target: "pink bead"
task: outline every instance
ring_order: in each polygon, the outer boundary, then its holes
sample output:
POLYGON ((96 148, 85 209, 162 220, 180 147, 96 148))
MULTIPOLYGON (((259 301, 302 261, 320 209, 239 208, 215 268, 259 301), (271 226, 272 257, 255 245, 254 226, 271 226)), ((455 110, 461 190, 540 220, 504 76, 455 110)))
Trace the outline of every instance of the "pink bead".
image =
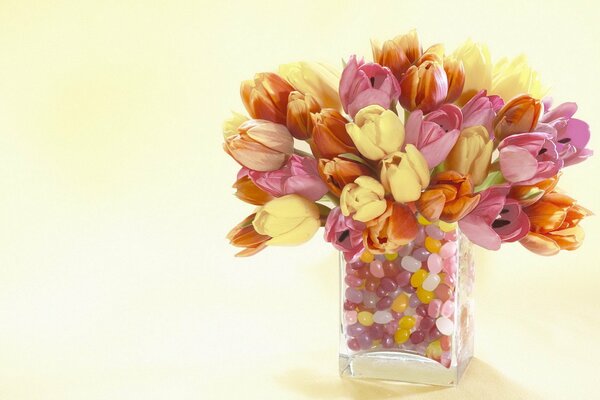
POLYGON ((440 362, 444 367, 448 368, 451 364, 452 354, 449 352, 443 352, 441 355, 440 362))
POLYGON ((443 260, 443 270, 449 274, 455 274, 457 271, 458 266, 457 265, 457 257, 452 256, 454 257, 450 257, 443 260))
POLYGON ((443 244, 439 251, 440 256, 443 258, 448 258, 454 255, 456 255, 455 254, 457 250, 457 246, 456 242, 445 242, 447 243, 443 244))
POLYGON ((412 308, 416 308, 420 303, 420 301, 417 295, 413 293, 410 297, 409 300, 409 306, 412 308))
POLYGON ((396 332, 398 326, 398 322, 396 321, 392 321, 387 324, 384 325, 384 330, 387 334, 392 335, 396 332))
POLYGON ((442 263, 443 265, 442 259, 438 254, 434 253, 428 256, 427 260, 427 264, 429 271, 433 274, 438 274, 441 272, 442 268, 442 263))
POLYGON ((344 314, 346 324, 349 325, 355 324, 357 321, 357 312, 354 310, 350 311, 345 311, 344 314))
POLYGON ((397 286, 398 286, 396 282, 390 278, 389 277, 385 277, 381 279, 380 283, 380 287, 383 287, 387 292, 391 292, 395 290, 396 290, 397 286))
POLYGON ((422 262, 426 261, 430 253, 425 248, 421 247, 419 247, 412 252, 412 257, 422 262))
POLYGON ((380 340, 383 336, 385 332, 384 325, 378 324, 374 324, 369 328, 369 332, 373 340, 380 340))
POLYGON ((373 340, 373 339, 369 332, 366 332, 361 335, 357 337, 357 339, 361 349, 367 349, 371 348, 373 340))
POLYGON ((435 320, 432 318, 424 317, 426 318, 422 318, 419 325, 419 329, 424 331, 427 332, 433 327, 435 326, 435 320))
POLYGON ((444 317, 449 318, 454 314, 455 306, 453 301, 452 300, 448 300, 443 303, 443 304, 441 308, 441 315, 444 317))
POLYGON ((424 341, 425 337, 425 333, 421 330, 416 330, 410 335, 410 339, 411 343, 416 344, 418 344, 424 341))
POLYGON ((408 271, 402 271, 396 276, 395 280, 398 286, 402 287, 408 285, 410 281, 411 275, 412 274, 408 271))
POLYGON ((369 278, 366 280, 365 287, 365 288, 367 291, 374 292, 379 285, 379 280, 374 278, 369 278))
POLYGON ((356 276, 352 275, 347 275, 344 280, 347 285, 355 288, 360 286, 363 284, 364 280, 356 276))
POLYGON ((377 310, 383 310, 388 309, 391 305, 393 301, 391 297, 387 296, 385 296, 378 301, 376 305, 377 310))
POLYGON ((381 260, 375 260, 370 263, 370 265, 369 270, 372 276, 377 277, 375 278, 380 278, 384 277, 385 273, 384 275, 383 265, 381 260))
POLYGON ((408 243, 408 244, 401 247, 400 248, 398 252, 399 259, 400 258, 409 255, 410 255, 414 247, 413 242, 408 243))
POLYGON ((426 234, 434 239, 438 240, 442 240, 443 239, 445 235, 443 231, 442 232, 438 226, 434 224, 430 224, 425 227, 425 230, 426 234))
POLYGON ((445 274, 443 282, 445 284, 452 288, 454 288, 456 282, 455 281, 455 275, 453 274, 445 274))
POLYGON ((430 340, 431 341, 432 341, 436 340, 442 336, 442 335, 436 326, 433 326, 429 331, 428 336, 430 340))
POLYGON ((346 327, 347 336, 356 337, 366 332, 367 328, 360 324, 360 323, 356 323, 352 325, 346 327))
POLYGON ((388 295, 390 293, 384 287, 380 286, 378 286, 375 292, 378 297, 383 297, 388 295))
POLYGON ((353 269, 357 270, 365 267, 366 265, 365 263, 359 260, 359 261, 354 262, 346 264, 349 266, 353 269))
POLYGON ((440 314, 440 313, 442 306, 442 301, 438 299, 432 299, 428 306, 428 315, 432 318, 437 318, 440 314))
POLYGON ((354 303, 361 303, 363 300, 363 292, 354 288, 350 287, 348 287, 345 292, 345 298, 350 301, 354 303))
POLYGON ((352 302, 348 300, 347 299, 344 303, 344 310, 354 310, 357 306, 357 304, 352 302))
POLYGON ((392 277, 393 277, 397 274, 399 270, 394 261, 391 261, 387 260, 383 262, 383 269, 385 276, 392 277))
POLYGON ((453 290, 451 288, 444 284, 440 284, 435 290, 434 292, 437 298, 441 300, 441 301, 445 301, 451 298, 453 294, 453 290))
POLYGON ((402 288, 402 289, 405 293, 410 294, 414 293, 417 290, 414 288, 409 284, 403 287, 402 288))
POLYGON ((371 292, 364 292, 363 295, 363 302, 364 306, 370 309, 375 308, 378 300, 378 297, 375 293, 371 292))
POLYGON ((448 241, 456 241, 458 237, 458 234, 456 230, 451 230, 453 231, 447 232, 445 233, 444 238, 445 239, 448 241))
POLYGON ((347 341, 347 345, 350 350, 355 351, 359 351, 360 349, 360 344, 359 344, 357 339, 356 338, 352 338, 347 341))
POLYGON ((381 342, 383 347, 386 348, 391 348, 394 346, 395 342, 393 337, 392 334, 385 334, 382 339, 381 342))
POLYGON ((444 335, 446 336, 441 336, 439 340, 440 340, 441 347, 443 351, 449 351, 451 348, 451 336, 448 336, 444 335))
POLYGON ((424 244, 423 243, 424 241, 426 236, 425 231, 423 226, 421 226, 420 225, 419 230, 413 242, 414 243, 418 245, 424 244))
POLYGON ((428 315, 428 305, 426 304, 421 304, 416 307, 416 311, 417 315, 424 317, 428 315))

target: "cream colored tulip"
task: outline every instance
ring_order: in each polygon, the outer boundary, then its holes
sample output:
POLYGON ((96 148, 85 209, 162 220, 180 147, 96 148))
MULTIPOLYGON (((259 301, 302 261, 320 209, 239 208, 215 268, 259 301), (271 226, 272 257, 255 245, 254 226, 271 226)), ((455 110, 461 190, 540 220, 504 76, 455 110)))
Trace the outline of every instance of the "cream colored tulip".
POLYGON ((303 243, 309 240, 316 232, 320 226, 320 219, 318 206, 313 202, 299 195, 292 194, 276 198, 270 201, 258 209, 252 224, 257 233, 272 237, 265 243, 268 245, 295 245, 303 243))
POLYGON ((315 98, 322 108, 333 108, 337 110, 341 110, 341 104, 338 92, 340 73, 333 68, 322 63, 308 62, 296 62, 279 66, 279 75, 285 79, 297 90, 305 94, 309 94, 315 98))
POLYGON ((238 128, 245 122, 249 120, 249 118, 242 114, 235 112, 233 112, 231 117, 223 122, 223 135, 225 139, 231 136, 238 135, 238 128))
POLYGON ((352 183, 345 185, 340 197, 340 207, 343 215, 348 216, 352 215, 353 219, 363 222, 368 222, 378 217, 385 212, 386 208, 385 191, 380 182, 373 178, 368 176, 360 176, 352 183))
POLYGON ((379 160, 389 154, 399 150, 404 142, 405 133, 403 123, 393 111, 385 109, 378 105, 372 105, 364 108, 359 111, 354 118, 354 122, 346 124, 346 130, 360 153, 365 157, 371 160, 379 160))
POLYGON ((459 61, 463 63, 465 79, 462 93, 457 102, 460 104, 464 104, 479 91, 484 89, 489 90, 492 86, 492 66, 491 57, 487 45, 473 42, 469 38, 462 46, 455 50, 453 56, 459 61))
POLYGON ((542 84, 538 73, 529 66, 525 55, 521 55, 510 61, 506 58, 502 59, 495 64, 493 70, 493 78, 490 93, 501 96, 506 102, 521 94, 529 94, 531 97, 540 99, 546 94, 547 90, 542 84))
POLYGON ((489 170, 493 148, 493 141, 490 140, 489 134, 486 128, 482 126, 475 126, 464 129, 461 133, 455 145, 450 152, 445 163, 446 169, 455 171, 463 175, 470 175, 472 181, 475 186, 481 184, 487 176, 489 170))
POLYGON ((404 152, 396 152, 389 155, 382 160, 381 175, 381 181, 386 191, 391 193, 395 201, 404 203, 417 200, 421 195, 421 191, 429 185, 430 179, 430 172, 426 161, 424 157, 414 145, 408 143, 404 152))

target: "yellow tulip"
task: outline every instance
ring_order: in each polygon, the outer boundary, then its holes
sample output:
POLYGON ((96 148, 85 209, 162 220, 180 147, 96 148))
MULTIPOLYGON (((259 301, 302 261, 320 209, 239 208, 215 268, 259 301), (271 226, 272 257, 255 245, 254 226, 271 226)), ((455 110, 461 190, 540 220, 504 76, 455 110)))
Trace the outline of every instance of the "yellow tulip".
POLYGON ((368 176, 360 176, 352 183, 345 185, 340 197, 340 207, 343 215, 348 216, 352 215, 353 219, 363 222, 367 222, 376 218, 385 212, 387 206, 384 198, 385 194, 385 189, 378 180, 368 176))
POLYGON ((452 54, 457 61, 462 61, 465 75, 464 85, 462 93, 457 102, 461 105, 465 103, 479 91, 484 89, 489 90, 492 86, 492 65, 489 50, 485 44, 475 43, 469 39, 452 54))
POLYGON ((308 62, 296 62, 279 66, 279 75, 289 82, 295 89, 305 94, 311 94, 323 108, 333 108, 339 110, 341 109, 341 104, 338 92, 340 73, 333 68, 322 63, 308 62))
POLYGON ((294 194, 290 194, 271 200, 263 206, 258 209, 252 224, 256 232, 261 235, 264 235, 272 237, 265 243, 268 245, 295 245, 303 243, 309 240, 316 232, 320 226, 320 219, 318 206, 313 202, 299 195, 294 194))
POLYGON ((382 160, 381 175, 381 181, 387 192, 391 192, 395 201, 404 203, 417 200, 421 195, 421 191, 429 185, 430 177, 429 169, 426 161, 424 157, 414 145, 408 143, 404 152, 396 152, 389 155, 382 160))
POLYGON ((487 176, 490 165, 493 148, 493 141, 490 140, 489 134, 486 128, 482 126, 475 126, 464 129, 461 133, 455 145, 450 152, 445 163, 446 169, 455 171, 463 175, 470 175, 473 183, 476 186, 482 183, 487 176))
POLYGON ((547 90, 542 84, 538 73, 529 66, 525 55, 521 55, 510 61, 506 58, 502 59, 495 64, 493 70, 493 78, 490 93, 501 96, 506 101, 507 101, 521 94, 528 94, 532 97, 540 99, 546 94, 547 90))
POLYGON ((359 111, 354 118, 354 122, 346 124, 346 130, 356 146, 359 152, 365 157, 371 160, 379 160, 389 154, 399 150, 404 142, 405 133, 403 123, 393 111, 385 109, 378 105, 372 105, 364 108, 359 111))
POLYGON ((231 117, 223 122, 223 134, 225 139, 231 136, 238 135, 238 128, 245 122, 249 120, 249 118, 237 112, 233 112, 231 117))

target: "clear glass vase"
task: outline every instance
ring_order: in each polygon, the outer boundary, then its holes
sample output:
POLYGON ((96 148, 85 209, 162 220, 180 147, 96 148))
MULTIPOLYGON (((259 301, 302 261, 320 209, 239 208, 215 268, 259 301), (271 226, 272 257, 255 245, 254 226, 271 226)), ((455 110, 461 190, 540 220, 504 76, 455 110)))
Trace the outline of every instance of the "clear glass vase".
POLYGON ((360 260, 348 263, 340 256, 341 297, 340 351, 339 355, 340 375, 344 377, 378 379, 447 386, 456 385, 473 355, 473 305, 472 292, 474 280, 474 268, 472 246, 468 239, 460 232, 455 224, 440 223, 421 226, 419 234, 415 240, 399 249, 397 253, 381 255, 363 254, 360 260))

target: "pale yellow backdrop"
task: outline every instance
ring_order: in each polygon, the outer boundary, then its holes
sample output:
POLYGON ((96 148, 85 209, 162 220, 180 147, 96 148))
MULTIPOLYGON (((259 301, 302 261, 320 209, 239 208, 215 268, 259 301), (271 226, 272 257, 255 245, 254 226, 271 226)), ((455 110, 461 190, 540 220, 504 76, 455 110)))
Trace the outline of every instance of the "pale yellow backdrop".
MULTIPOLYGON (((594 1, 251 1, 0 1, 0 399, 369 399, 598 399, 600 262, 600 222, 595 216, 584 223, 589 238, 580 251, 551 258, 535 257, 516 244, 496 253, 479 253, 477 285, 477 357, 458 389, 421 388, 343 381, 337 377, 337 273, 335 252, 318 237, 302 248, 270 249, 251 259, 235 259, 224 238, 226 231, 251 210, 231 195, 236 165, 221 152, 220 124, 231 110, 241 110, 238 83, 255 72, 274 69, 280 63, 306 59, 336 64, 353 52, 369 56, 369 38, 384 39, 416 27, 426 43, 444 41, 450 50, 467 37, 488 42, 495 57, 526 52, 559 101, 576 100, 595 135, 591 147, 598 146, 600 134, 600 13, 594 1)), ((591 209, 599 212, 599 157, 566 171, 561 186, 591 209)))

